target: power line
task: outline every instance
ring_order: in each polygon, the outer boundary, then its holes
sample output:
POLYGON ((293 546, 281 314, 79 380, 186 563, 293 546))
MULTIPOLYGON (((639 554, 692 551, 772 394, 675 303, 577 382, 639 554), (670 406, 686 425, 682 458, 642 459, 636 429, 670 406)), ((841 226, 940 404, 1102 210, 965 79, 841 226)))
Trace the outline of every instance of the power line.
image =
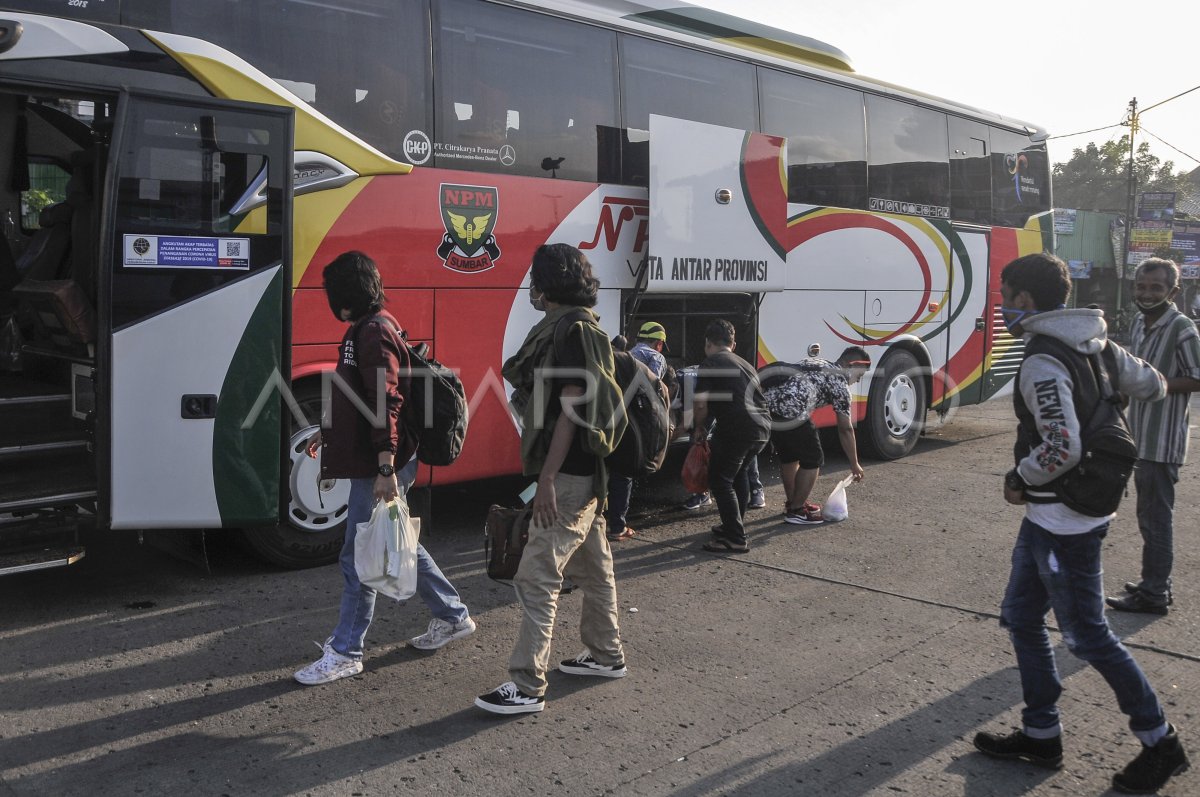
POLYGON ((1049 135, 1048 140, 1070 137, 1106 130, 1116 127, 1122 126, 1125 123, 1118 123, 1102 127, 1069 134, 1062 134, 1050 136, 1049 135))
POLYGON ((1150 131, 1142 125, 1140 129, 1150 135, 1161 143, 1193 161, 1200 164, 1200 159, 1197 158, 1179 149, 1150 131))
POLYGON ((1197 90, 1200 89, 1200 85, 1192 88, 1164 100, 1155 104, 1142 109, 1141 113, 1145 113, 1147 111, 1152 109, 1197 90))

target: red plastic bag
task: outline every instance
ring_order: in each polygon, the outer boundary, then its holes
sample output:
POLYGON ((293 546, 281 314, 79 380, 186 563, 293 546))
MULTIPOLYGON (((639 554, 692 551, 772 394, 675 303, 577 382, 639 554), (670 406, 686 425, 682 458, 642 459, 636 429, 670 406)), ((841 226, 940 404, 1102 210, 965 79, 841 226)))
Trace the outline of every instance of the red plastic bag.
POLYGON ((691 446, 684 463, 681 476, 682 482, 686 490, 693 494, 697 494, 707 492, 709 488, 709 445, 706 441, 691 446))

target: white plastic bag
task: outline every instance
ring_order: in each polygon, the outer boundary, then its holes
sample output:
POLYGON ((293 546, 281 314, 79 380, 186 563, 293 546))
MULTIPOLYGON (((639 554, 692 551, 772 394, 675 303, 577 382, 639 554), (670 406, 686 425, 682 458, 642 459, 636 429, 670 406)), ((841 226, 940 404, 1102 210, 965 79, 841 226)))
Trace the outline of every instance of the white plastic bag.
POLYGON ((822 515, 825 520, 835 522, 844 520, 848 518, 848 502, 845 488, 853 482, 853 475, 846 477, 837 484, 827 499, 822 509, 822 515))
POLYGON ((398 601, 408 599, 416 592, 417 572, 417 549, 420 518, 411 518, 405 500, 397 499, 389 503, 378 501, 368 521, 357 525, 355 544, 355 569, 362 584, 398 601))

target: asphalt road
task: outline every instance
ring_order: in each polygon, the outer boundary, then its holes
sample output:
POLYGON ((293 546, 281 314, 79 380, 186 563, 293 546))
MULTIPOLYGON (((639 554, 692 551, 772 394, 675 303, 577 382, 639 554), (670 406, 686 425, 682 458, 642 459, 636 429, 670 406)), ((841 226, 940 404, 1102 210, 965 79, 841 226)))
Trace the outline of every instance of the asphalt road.
MULTIPOLYGON (((1020 692, 1011 646, 995 620, 1021 511, 1002 502, 999 484, 1009 465, 1014 420, 1005 401, 961 411, 901 462, 866 464, 866 483, 850 488, 848 521, 817 528, 780 524, 781 495, 775 462, 764 467, 770 505, 752 516, 750 554, 724 557, 699 551, 716 511, 685 512, 673 508, 685 495, 672 477, 655 478, 634 494, 636 539, 616 545, 618 591, 630 676, 620 681, 551 674, 546 711, 514 719, 489 716, 471 706, 474 697, 502 683, 519 617, 511 589, 488 580, 482 570, 482 518, 491 500, 509 498, 523 485, 507 483, 437 491, 425 544, 465 597, 480 627, 476 634, 429 655, 404 645, 429 619, 419 600, 400 607, 381 601, 368 640, 366 671, 356 678, 308 689, 291 681, 292 671, 315 658, 336 617, 341 576, 334 566, 292 573, 263 566, 221 536, 207 539, 211 573, 118 534, 90 543, 88 558, 73 568, 0 579, 0 796, 125 794, 516 795, 985 795, 1103 795, 1112 775, 1139 751, 1104 681, 1055 642, 1064 681, 1065 767, 1057 773, 981 757, 969 744, 975 731, 1019 725, 1020 692)), ((1200 589, 1197 585, 1200 465, 1185 466, 1178 489, 1175 606, 1168 617, 1116 615, 1110 619, 1151 678, 1187 746, 1200 758, 1200 589)), ((1129 498, 1104 550, 1109 591, 1137 573, 1141 547, 1129 498)), ((554 659, 578 653, 579 595, 562 598, 554 659)), ((1200 795, 1200 759, 1195 769, 1173 780, 1163 795, 1200 795)), ((825 494, 847 469, 844 459, 833 453, 816 491, 825 494)))

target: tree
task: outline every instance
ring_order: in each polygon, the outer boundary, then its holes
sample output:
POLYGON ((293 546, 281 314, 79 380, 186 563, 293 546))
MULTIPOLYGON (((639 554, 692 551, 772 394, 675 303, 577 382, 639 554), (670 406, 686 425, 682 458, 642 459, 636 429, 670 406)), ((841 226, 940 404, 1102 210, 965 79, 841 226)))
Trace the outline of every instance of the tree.
MULTIPOLYGON (((1053 194, 1055 207, 1120 213, 1124 214, 1127 208, 1129 136, 1124 136, 1117 140, 1111 140, 1099 145, 1090 142, 1084 149, 1076 148, 1068 162, 1053 164, 1053 194)), ((1163 162, 1150 152, 1148 141, 1138 145, 1134 163, 1134 172, 1138 192, 1172 192, 1186 193, 1192 188, 1185 172, 1174 173, 1174 163, 1170 161, 1163 162)))

